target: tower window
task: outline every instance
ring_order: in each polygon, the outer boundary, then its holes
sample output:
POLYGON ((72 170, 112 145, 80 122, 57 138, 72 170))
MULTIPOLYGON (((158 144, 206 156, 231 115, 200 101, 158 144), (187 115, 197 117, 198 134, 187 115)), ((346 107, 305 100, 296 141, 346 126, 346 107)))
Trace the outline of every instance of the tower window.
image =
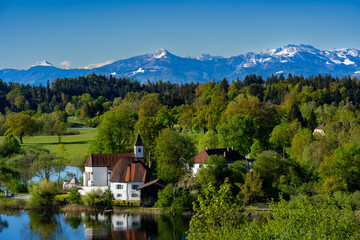
POLYGON ((138 152, 140 153, 141 152, 141 148, 138 148, 138 152))

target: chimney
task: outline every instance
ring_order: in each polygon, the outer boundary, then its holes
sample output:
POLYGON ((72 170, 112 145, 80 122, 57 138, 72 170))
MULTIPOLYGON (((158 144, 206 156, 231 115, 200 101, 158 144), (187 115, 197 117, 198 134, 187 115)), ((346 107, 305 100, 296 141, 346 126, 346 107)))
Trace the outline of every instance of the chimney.
POLYGON ((231 150, 234 150, 234 147, 232 145, 231 150))
POLYGON ((231 151, 230 150, 229 146, 228 148, 227 146, 227 152, 231 151))
POLYGON ((206 152, 208 149, 208 147, 205 147, 206 152))

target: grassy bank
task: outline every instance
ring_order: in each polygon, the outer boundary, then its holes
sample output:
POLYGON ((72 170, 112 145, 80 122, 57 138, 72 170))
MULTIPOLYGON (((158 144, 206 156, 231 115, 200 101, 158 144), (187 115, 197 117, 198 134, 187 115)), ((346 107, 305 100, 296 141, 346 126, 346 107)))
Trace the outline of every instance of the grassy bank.
POLYGON ((0 210, 17 209, 27 209, 27 201, 19 199, 12 199, 4 198, 0 198, 0 210))

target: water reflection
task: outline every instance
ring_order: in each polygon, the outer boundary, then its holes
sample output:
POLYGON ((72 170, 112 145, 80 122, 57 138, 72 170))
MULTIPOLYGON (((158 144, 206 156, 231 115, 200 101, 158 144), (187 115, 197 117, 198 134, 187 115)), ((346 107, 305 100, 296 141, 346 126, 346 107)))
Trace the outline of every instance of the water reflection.
POLYGON ((106 214, 102 213, 90 214, 83 213, 79 215, 72 213, 64 213, 64 219, 72 228, 77 229, 81 223, 83 224, 85 237, 88 239, 126 239, 131 240, 136 239, 140 240, 153 239, 165 240, 174 239, 185 239, 185 233, 188 229, 188 223, 189 219, 184 217, 173 217, 158 215, 157 216, 151 215, 125 214, 106 214))
POLYGON ((0 233, 6 228, 8 228, 8 223, 5 219, 4 221, 0 216, 0 233))
POLYGON ((61 230, 59 218, 59 214, 52 213, 47 211, 43 212, 35 211, 29 211, 28 214, 30 220, 29 227, 30 229, 32 234, 38 235, 42 238, 47 238, 54 235, 58 235, 61 234, 61 230))
POLYGON ((126 239, 131 240, 135 239, 144 240, 156 240, 185 239, 185 234, 188 229, 189 222, 189 218, 179 216, 175 217, 160 215, 119 214, 89 213, 58 213, 47 211, 25 211, 5 211, 0 212, 0 239, 96 239, 126 239))

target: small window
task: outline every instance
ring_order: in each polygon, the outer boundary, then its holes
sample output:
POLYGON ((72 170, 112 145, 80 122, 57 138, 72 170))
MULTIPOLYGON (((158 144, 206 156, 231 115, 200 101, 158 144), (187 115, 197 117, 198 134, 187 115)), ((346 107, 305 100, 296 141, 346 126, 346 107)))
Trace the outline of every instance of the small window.
POLYGON ((123 222, 121 221, 116 221, 116 225, 119 226, 123 226, 123 222))
POLYGON ((119 184, 117 186, 116 184, 116 189, 123 189, 123 185, 119 184))
POLYGON ((141 153, 141 148, 138 148, 138 152, 141 153))
POLYGON ((132 195, 131 193, 131 197, 139 197, 139 194, 137 194, 133 193, 132 195))
POLYGON ((138 227, 139 226, 139 222, 132 222, 132 226, 134 227, 138 227))
POLYGON ((117 194, 118 199, 120 197, 122 197, 122 194, 117 194))
POLYGON ((132 185, 131 188, 132 190, 136 190, 139 186, 140 185, 132 185))

